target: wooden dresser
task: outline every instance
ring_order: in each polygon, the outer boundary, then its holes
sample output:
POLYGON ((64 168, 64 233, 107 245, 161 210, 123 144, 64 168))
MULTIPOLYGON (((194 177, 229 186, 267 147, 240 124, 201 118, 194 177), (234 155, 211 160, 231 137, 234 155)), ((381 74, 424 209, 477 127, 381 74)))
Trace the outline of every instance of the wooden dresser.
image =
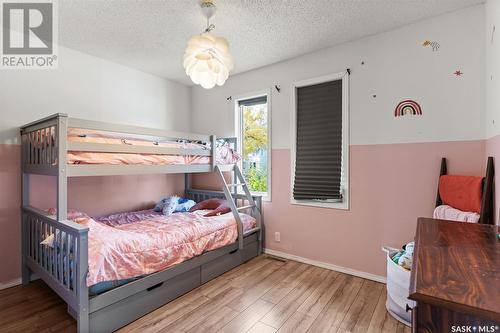
POLYGON ((500 231, 499 226, 466 223, 420 218, 418 222, 415 241, 415 249, 410 288, 410 299, 415 300, 417 304, 412 313, 412 324, 413 332, 423 333, 458 332, 500 332, 500 239, 498 235, 500 231))

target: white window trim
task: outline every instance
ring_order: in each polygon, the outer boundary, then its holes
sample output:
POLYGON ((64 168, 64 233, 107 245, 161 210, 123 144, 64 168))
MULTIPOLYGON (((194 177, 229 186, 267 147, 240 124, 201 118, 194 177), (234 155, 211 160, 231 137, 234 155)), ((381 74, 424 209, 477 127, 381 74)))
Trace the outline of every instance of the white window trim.
POLYGON ((292 83, 291 90, 291 103, 292 107, 291 128, 291 180, 290 185, 291 189, 290 196, 290 203, 296 205, 301 205, 334 209, 349 210, 350 187, 349 186, 349 122, 349 74, 347 70, 342 72, 328 75, 292 83), (295 171, 296 147, 297 95, 296 94, 297 88, 338 80, 342 79, 342 127, 343 131, 342 136, 342 164, 343 168, 341 184, 343 189, 344 194, 342 202, 318 202, 311 200, 295 200, 293 197, 293 191, 295 171))
MULTIPOLYGON (((268 133, 268 155, 267 186, 268 190, 267 193, 257 192, 251 191, 252 194, 257 195, 262 195, 262 200, 264 201, 271 202, 272 196, 272 181, 271 177, 272 173, 272 118, 272 89, 265 89, 263 90, 249 93, 236 96, 233 96, 234 103, 235 121, 235 135, 238 139, 238 152, 242 155, 242 140, 240 136, 242 132, 242 121, 238 104, 239 101, 253 98, 266 95, 267 99, 268 133)), ((239 166, 242 170, 242 161, 240 161, 239 166)))

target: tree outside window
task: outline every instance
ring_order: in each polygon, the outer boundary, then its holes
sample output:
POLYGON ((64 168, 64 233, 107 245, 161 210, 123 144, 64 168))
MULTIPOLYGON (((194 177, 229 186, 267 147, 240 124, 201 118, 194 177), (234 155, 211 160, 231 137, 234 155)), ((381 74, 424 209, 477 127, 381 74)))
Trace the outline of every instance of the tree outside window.
POLYGON ((263 193, 268 192, 268 124, 267 103, 247 106, 248 105, 240 105, 242 121, 242 147, 243 161, 242 163, 244 175, 250 190, 254 192, 259 192, 263 193))

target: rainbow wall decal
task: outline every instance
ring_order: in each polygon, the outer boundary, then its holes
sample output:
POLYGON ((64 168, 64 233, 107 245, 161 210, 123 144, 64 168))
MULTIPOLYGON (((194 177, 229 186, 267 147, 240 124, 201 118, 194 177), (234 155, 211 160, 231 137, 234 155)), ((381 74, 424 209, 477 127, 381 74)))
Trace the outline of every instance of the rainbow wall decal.
POLYGON ((422 115, 422 110, 419 104, 416 102, 412 100, 407 100, 400 102, 396 107, 394 116, 397 117, 408 115, 422 115))

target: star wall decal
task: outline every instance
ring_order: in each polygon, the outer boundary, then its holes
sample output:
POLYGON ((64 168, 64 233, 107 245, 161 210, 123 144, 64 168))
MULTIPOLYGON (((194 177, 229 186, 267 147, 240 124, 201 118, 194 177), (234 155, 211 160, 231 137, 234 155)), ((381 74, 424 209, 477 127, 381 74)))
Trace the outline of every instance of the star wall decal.
POLYGON ((459 70, 458 70, 454 72, 454 75, 458 76, 462 76, 463 74, 464 73, 459 70))

